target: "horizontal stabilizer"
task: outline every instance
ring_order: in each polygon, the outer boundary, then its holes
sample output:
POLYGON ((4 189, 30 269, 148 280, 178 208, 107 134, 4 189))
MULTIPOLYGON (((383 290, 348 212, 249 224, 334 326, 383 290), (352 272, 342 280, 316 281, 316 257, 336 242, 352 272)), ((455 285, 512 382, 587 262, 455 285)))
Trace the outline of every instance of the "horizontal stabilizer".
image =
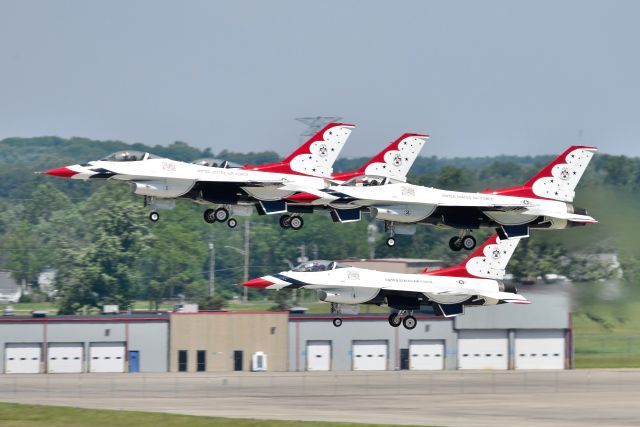
POLYGON ((478 295, 481 297, 492 299, 497 301, 506 303, 523 304, 530 304, 530 301, 523 296, 522 295, 509 292, 490 292, 488 293, 483 293, 478 295))

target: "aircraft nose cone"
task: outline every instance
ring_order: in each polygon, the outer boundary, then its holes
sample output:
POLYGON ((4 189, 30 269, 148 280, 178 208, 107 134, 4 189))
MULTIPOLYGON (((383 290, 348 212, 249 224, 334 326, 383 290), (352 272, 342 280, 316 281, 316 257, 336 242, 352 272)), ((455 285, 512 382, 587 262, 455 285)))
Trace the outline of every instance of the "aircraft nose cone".
POLYGON ((273 284, 273 283, 269 281, 262 278, 256 278, 243 283, 242 286, 250 287, 255 288, 265 288, 273 284))
POLYGON ((77 172, 65 167, 54 169, 48 171, 42 172, 41 173, 41 174, 45 174, 62 178, 69 178, 79 173, 77 172))

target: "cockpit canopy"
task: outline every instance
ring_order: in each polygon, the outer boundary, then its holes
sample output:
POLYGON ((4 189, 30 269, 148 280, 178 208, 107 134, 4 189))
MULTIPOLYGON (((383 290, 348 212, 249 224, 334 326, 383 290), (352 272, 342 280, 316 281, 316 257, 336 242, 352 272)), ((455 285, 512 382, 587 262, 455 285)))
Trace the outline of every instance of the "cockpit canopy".
POLYGON ((124 150, 113 153, 106 157, 100 160, 105 161, 118 162, 137 161, 141 161, 151 159, 160 159, 163 157, 157 156, 147 152, 135 151, 124 150))
POLYGON ((366 175, 362 175, 353 178, 341 185, 347 186, 356 187, 377 186, 389 184, 390 180, 388 177, 381 176, 366 175))
POLYGON ((320 260, 312 260, 300 264, 291 270, 297 272, 310 272, 332 270, 342 268, 346 268, 350 267, 350 265, 334 262, 336 261, 320 260))
POLYGON ((193 164, 209 167, 226 168, 238 168, 242 167, 241 165, 221 159, 209 158, 201 158, 203 159, 198 159, 191 162, 193 164))

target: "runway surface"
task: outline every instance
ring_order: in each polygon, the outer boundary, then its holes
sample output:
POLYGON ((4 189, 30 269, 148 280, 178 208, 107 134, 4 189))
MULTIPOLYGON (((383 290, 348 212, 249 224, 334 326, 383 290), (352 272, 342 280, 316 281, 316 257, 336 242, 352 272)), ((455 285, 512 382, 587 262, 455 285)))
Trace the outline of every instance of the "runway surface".
POLYGON ((413 371, 385 372, 265 373, 193 374, 76 374, 0 375, 0 401, 60 405, 90 408, 134 410, 200 415, 247 418, 338 421, 445 426, 640 426, 640 370, 574 370, 570 371, 465 371, 423 372, 413 371))

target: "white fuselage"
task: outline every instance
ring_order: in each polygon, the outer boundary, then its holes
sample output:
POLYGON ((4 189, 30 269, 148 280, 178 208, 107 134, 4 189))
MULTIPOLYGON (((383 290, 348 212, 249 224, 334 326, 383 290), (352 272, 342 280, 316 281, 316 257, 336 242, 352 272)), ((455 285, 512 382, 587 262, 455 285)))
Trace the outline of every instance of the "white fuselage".
POLYGON ((307 289, 315 289, 324 291, 330 297, 326 301, 347 304, 354 304, 365 303, 373 299, 383 290, 394 292, 413 292, 420 293, 431 300, 443 304, 453 304, 462 302, 475 295, 500 292, 500 285, 497 280, 465 277, 437 276, 425 274, 410 274, 383 272, 352 267, 324 271, 310 272, 287 271, 273 276, 263 277, 273 283, 266 289, 283 289, 295 283, 307 289))
POLYGON ((279 187, 288 183, 315 188, 325 188, 325 178, 294 174, 256 171, 237 168, 222 168, 205 166, 166 159, 154 159, 118 162, 110 161, 93 161, 86 165, 75 165, 68 168, 78 173, 71 178, 76 179, 89 179, 96 174, 95 169, 103 169, 113 174, 109 179, 134 183, 134 193, 161 198, 175 198, 185 195, 197 182, 229 184, 237 184, 250 195, 260 200, 278 200, 294 193, 290 190, 280 190, 279 187))
POLYGON ((313 192, 320 198, 312 203, 318 205, 326 205, 339 209, 358 207, 368 207, 377 219, 408 223, 417 222, 430 216, 437 207, 464 207, 481 209, 485 215, 503 225, 516 225, 525 224, 540 216, 545 216, 561 225, 568 220, 594 222, 590 216, 573 214, 571 205, 561 201, 537 198, 521 197, 484 193, 457 192, 403 183, 391 183, 380 186, 330 186, 327 192, 313 192))

